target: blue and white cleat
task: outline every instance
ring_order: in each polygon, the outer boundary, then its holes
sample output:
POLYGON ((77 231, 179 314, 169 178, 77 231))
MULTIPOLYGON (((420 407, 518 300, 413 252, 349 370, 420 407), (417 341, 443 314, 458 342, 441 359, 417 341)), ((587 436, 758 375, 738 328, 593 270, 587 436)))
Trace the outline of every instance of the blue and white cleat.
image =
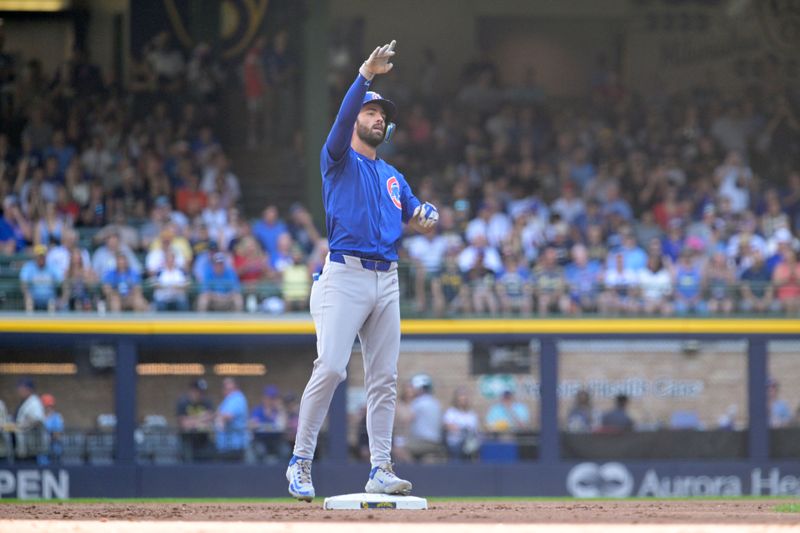
POLYGON ((292 456, 286 474, 287 479, 289 482, 288 492, 297 499, 302 501, 311 502, 315 496, 315 492, 312 481, 311 472, 312 461, 309 459, 304 459, 296 456, 292 456))
POLYGON ((368 481, 365 487, 365 492, 376 494, 386 494, 409 495, 412 488, 412 483, 406 480, 401 479, 394 473, 392 464, 387 462, 379 466, 372 468, 368 481))

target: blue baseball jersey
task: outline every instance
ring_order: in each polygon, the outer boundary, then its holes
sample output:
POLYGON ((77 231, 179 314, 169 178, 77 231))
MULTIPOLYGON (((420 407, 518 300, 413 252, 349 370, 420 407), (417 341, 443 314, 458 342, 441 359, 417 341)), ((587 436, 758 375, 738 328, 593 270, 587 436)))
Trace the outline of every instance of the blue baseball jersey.
POLYGON ((391 165, 379 158, 373 160, 357 152, 350 147, 352 131, 370 82, 360 74, 348 90, 330 133, 321 152, 321 170, 323 181, 323 203, 326 213, 327 233, 331 252, 338 252, 371 259, 394 261, 398 259, 397 247, 402 236, 403 224, 409 221, 420 202, 413 194, 403 175, 391 165))

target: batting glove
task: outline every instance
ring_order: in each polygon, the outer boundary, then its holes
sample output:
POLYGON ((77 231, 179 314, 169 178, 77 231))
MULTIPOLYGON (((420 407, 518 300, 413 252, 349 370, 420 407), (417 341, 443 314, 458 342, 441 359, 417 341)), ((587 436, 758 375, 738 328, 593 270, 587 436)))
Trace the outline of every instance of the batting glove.
POLYGON ((432 228, 436 224, 438 223, 439 217, 437 208, 431 203, 426 202, 416 208, 413 215, 418 221, 421 226, 426 229, 432 228))
POLYGON ((396 40, 392 40, 391 43, 377 47, 362 65, 359 70, 361 75, 370 80, 376 75, 380 74, 384 74, 390 71, 393 67, 393 63, 389 62, 395 54, 394 48, 396 44, 396 40))

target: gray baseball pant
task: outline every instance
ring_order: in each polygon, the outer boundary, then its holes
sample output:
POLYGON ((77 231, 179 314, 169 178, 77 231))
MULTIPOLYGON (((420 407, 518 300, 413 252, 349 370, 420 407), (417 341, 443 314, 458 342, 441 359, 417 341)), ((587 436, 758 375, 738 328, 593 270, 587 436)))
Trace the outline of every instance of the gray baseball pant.
POLYGON ((336 388, 345 378, 355 336, 359 337, 362 350, 367 401, 367 426, 372 467, 391 461, 392 435, 396 401, 397 362, 399 357, 400 333, 399 285, 396 263, 387 272, 373 271, 363 268, 359 258, 345 256, 346 265, 326 259, 322 273, 312 287, 310 299, 310 311, 315 324, 318 356, 314 362, 312 374, 301 399, 294 455, 305 458, 313 458, 318 436, 336 388))

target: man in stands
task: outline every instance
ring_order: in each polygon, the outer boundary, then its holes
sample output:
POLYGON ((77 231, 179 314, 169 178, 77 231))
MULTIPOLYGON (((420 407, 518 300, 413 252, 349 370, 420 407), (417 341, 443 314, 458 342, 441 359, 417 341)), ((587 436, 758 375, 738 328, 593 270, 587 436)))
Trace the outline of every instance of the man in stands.
POLYGON ((226 262, 225 254, 219 252, 215 253, 202 278, 200 292, 197 305, 198 311, 205 312, 210 310, 242 312, 243 307, 243 300, 240 282, 236 273, 226 262))
POLYGON ((207 395, 208 384, 204 379, 198 379, 191 382, 187 392, 178 402, 176 410, 181 436, 184 460, 188 461, 209 459, 213 454, 212 433, 214 418, 214 407, 207 395))
POLYGON ((26 263, 20 273, 20 279, 25 305, 26 312, 32 312, 36 310, 45 310, 54 312, 56 303, 56 289, 62 280, 57 271, 46 263, 47 248, 43 245, 36 245, 34 249, 35 259, 26 263))
POLYGON ((247 400, 237 384, 234 378, 228 377, 223 380, 223 388, 224 398, 217 410, 215 419, 216 437, 215 442, 219 459, 238 461, 243 460, 245 448, 247 447, 249 435, 247 431, 248 409, 247 400))

